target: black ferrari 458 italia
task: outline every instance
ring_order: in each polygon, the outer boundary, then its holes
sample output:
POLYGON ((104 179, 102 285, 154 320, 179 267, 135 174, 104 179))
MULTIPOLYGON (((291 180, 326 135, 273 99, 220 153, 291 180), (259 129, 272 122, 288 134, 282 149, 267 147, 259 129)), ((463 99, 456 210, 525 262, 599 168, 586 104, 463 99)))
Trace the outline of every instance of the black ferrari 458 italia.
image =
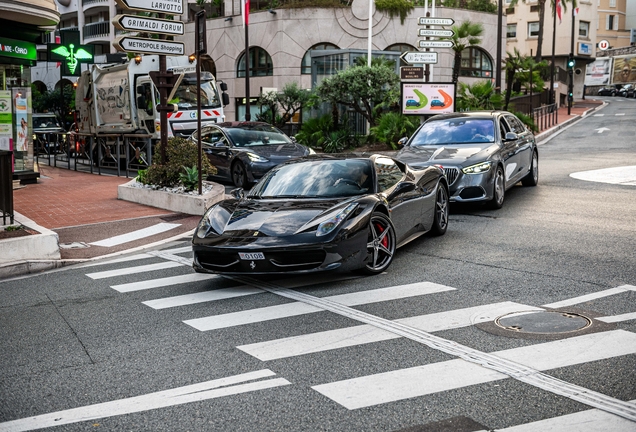
POLYGON ((385 271, 391 263, 396 249, 427 232, 442 236, 447 231, 449 192, 443 170, 435 166, 413 171, 403 163, 387 156, 375 155, 367 157, 352 155, 313 155, 287 162, 272 169, 246 194, 241 188, 233 191, 234 198, 222 201, 208 209, 199 224, 193 237, 194 268, 197 272, 229 274, 295 274, 334 270, 360 270, 368 274, 376 274, 385 271))

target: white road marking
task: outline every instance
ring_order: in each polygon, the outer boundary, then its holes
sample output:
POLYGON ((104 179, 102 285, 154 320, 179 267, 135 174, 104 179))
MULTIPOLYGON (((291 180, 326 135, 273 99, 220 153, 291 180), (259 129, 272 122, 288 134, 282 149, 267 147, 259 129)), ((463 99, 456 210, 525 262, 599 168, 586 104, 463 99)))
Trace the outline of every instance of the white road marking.
MULTIPOLYGON (((135 261, 142 259, 147 259, 158 255, 153 254, 149 253, 141 253, 108 260, 103 260, 82 264, 80 268, 106 265, 116 263, 135 261)), ((178 254, 193 251, 191 246, 184 247, 171 249, 162 250, 161 252, 171 254, 178 254)))
MULTIPOLYGON (((597 409, 593 409, 556 417, 519 425, 501 429, 496 429, 497 432, 569 432, 574 431, 597 432, 632 432, 636 429, 633 422, 597 409)), ((632 400, 631 403, 636 403, 636 400, 632 400)))
MULTIPOLYGON (((194 319, 183 322, 201 331, 206 331, 260 322, 318 312, 322 313, 323 309, 301 302, 295 302, 280 305, 194 319)), ((336 302, 347 306, 351 306, 374 303, 454 290, 454 288, 428 282, 422 282, 413 284, 397 286, 348 294, 326 297, 325 300, 336 302)))
POLYGON ((617 315, 613 316, 609 316, 597 318, 595 319, 597 320, 608 323, 623 322, 621 321, 635 320, 636 318, 636 313, 627 313, 625 314, 617 315))
POLYGON ((105 247, 111 247, 115 246, 161 233, 165 232, 180 226, 181 224, 160 223, 149 227, 125 234, 105 239, 100 241, 89 243, 91 245, 105 247))
POLYGON ((272 379, 248 383, 248 381, 275 376, 274 372, 267 369, 238 375, 144 395, 41 415, 23 419, 0 423, 0 432, 12 432, 25 431, 74 423, 134 413, 232 395, 292 384, 283 378, 272 379))
POLYGON ((625 116, 625 113, 616 113, 615 116, 625 116))
POLYGON ((240 286, 236 287, 213 290, 190 294, 141 302, 144 304, 154 309, 162 309, 181 306, 226 299, 256 294, 264 293, 263 290, 249 286, 240 286))
MULTIPOLYGON (((508 375, 461 359, 447 361, 367 376, 314 386, 311 388, 350 410, 396 401, 508 378, 508 375)), ((490 355, 522 364, 537 371, 541 371, 564 367, 636 353, 636 334, 621 330, 590 334, 561 340, 496 352, 490 355)), ((636 413, 636 404, 631 405, 636 413)))
MULTIPOLYGON (((263 361, 285 358, 381 341, 394 339, 402 337, 394 333, 369 325, 351 327, 297 336, 239 346, 237 348, 263 361)), ((467 308, 395 320, 395 321, 427 332, 432 332, 464 327, 485 322, 490 322, 500 316, 514 312, 543 309, 511 302, 498 303, 467 308)))
POLYGON ((164 262, 140 266, 130 267, 119 269, 98 272, 86 274, 89 277, 93 279, 100 279, 119 276, 124 275, 134 274, 152 271, 165 269, 182 266, 183 264, 176 262, 168 261, 170 262, 164 262))
POLYGON ((602 298, 609 296, 626 292, 631 291, 636 291, 636 286, 630 285, 623 285, 621 286, 605 290, 590 294, 568 299, 561 301, 543 305, 543 307, 547 308, 556 309, 560 308, 574 305, 602 298))
POLYGON ((622 167, 618 167, 595 170, 572 173, 570 177, 580 180, 613 184, 630 185, 636 186, 636 166, 626 166, 622 167))
POLYGON ((218 275, 211 275, 205 274, 194 273, 190 274, 169 277, 122 284, 116 285, 110 286, 117 291, 124 293, 150 289, 174 285, 189 283, 218 278, 218 275))
POLYGON ((602 117, 605 115, 603 114, 595 114, 592 116, 597 117, 602 117))

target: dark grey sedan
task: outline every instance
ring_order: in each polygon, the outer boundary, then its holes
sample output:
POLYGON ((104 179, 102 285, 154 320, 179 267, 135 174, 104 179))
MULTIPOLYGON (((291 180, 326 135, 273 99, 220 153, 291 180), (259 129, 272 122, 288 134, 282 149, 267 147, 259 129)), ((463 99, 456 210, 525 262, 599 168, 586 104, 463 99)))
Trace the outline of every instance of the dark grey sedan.
POLYGON ((413 168, 418 169, 433 165, 443 167, 449 184, 451 202, 487 202, 489 207, 497 209, 503 206, 506 191, 520 181, 526 186, 535 186, 538 182, 538 151, 534 135, 515 115, 504 111, 477 111, 471 112, 436 115, 427 120, 411 137, 400 140, 401 149, 396 157, 413 168))
MULTIPOLYGON (((225 122, 214 125, 210 125, 202 128, 201 138, 203 152, 217 169, 216 178, 233 182, 237 187, 246 188, 257 181, 270 169, 284 162, 303 156, 316 153, 311 149, 297 143, 281 131, 268 123, 260 122, 225 122)), ((196 142, 198 137, 196 132, 189 138, 196 142)))

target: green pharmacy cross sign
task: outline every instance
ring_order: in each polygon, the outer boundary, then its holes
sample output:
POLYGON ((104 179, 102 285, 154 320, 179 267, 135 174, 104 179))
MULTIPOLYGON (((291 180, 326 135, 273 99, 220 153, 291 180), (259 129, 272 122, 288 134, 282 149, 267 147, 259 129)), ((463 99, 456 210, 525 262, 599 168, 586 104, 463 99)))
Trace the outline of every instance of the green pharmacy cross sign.
POLYGON ((72 43, 67 45, 59 44, 48 44, 48 51, 49 61, 54 61, 61 62, 63 66, 62 75, 65 76, 80 76, 81 71, 77 66, 81 63, 92 63, 94 56, 94 45, 76 45, 72 43))

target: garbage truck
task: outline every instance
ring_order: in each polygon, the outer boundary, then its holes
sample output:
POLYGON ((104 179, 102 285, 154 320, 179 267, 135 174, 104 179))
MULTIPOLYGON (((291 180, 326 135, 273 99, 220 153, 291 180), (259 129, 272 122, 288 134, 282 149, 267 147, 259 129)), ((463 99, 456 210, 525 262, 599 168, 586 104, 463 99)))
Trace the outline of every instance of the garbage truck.
MULTIPOLYGON (((130 168, 144 167, 150 164, 154 146, 160 139, 160 114, 157 108, 160 102, 159 93, 150 76, 150 72, 159 71, 159 55, 145 55, 121 64, 93 65, 78 78, 76 90, 76 128, 78 137, 95 144, 84 146, 91 149, 90 156, 95 164, 108 166, 118 162, 123 167, 122 158, 127 164, 134 163, 130 168)), ((174 107, 174 111, 168 113, 168 137, 178 136, 189 137, 197 128, 197 98, 201 97, 201 125, 225 121, 223 107, 229 103, 229 97, 225 91, 228 86, 224 83, 217 83, 211 72, 201 71, 201 88, 197 88, 196 60, 188 56, 166 56, 166 69, 176 74, 175 84, 168 97, 168 102, 174 107)))

